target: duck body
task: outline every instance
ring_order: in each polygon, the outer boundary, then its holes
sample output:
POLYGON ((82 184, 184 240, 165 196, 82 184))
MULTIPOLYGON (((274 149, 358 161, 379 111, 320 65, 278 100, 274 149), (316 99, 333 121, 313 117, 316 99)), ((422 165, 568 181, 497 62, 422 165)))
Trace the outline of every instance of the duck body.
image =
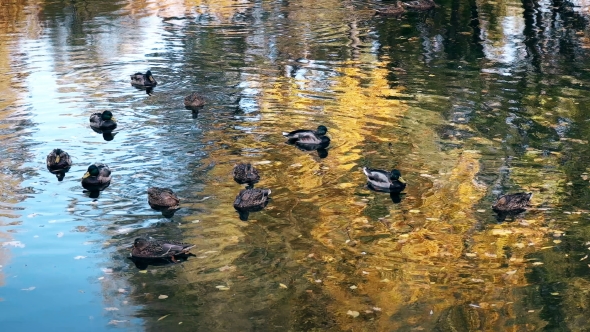
POLYGON ((379 9, 376 11, 375 15, 384 16, 399 16, 403 14, 406 10, 400 1, 399 1, 394 5, 390 5, 390 6, 379 9))
POLYGON ((532 196, 532 192, 524 193, 519 193, 511 194, 500 196, 492 206, 492 209, 497 212, 523 212, 530 204, 530 200, 532 196))
POLYGON ((185 107, 192 108, 199 108, 204 106, 205 104, 205 99, 197 93, 195 92, 194 92, 189 95, 185 97, 184 102, 185 107))
POLYGON ((326 148, 330 145, 330 138, 324 135, 327 133, 327 129, 324 125, 319 125, 316 131, 310 130, 305 130, 301 129, 290 132, 283 132, 283 136, 288 138, 287 144, 294 145, 301 150, 306 151, 312 151, 317 150, 320 158, 324 158, 327 156, 327 152, 326 148))
POLYGON ((102 191, 110 185, 111 179, 111 172, 107 165, 100 163, 96 163, 89 166, 87 171, 83 177, 81 181, 82 187, 91 192, 95 192, 102 191))
POLYGON ((148 197, 148 203, 152 209, 157 210, 162 212, 165 217, 172 217, 176 211, 180 208, 179 204, 180 200, 174 192, 168 188, 152 187, 147 189, 148 197))
POLYGON ((138 72, 130 76, 131 78, 131 85, 141 87, 155 87, 157 84, 157 82, 154 78, 150 70, 148 70, 145 74, 138 72))
POLYGON ((69 171, 72 165, 71 159, 68 153, 60 149, 55 149, 47 155, 46 162, 47 168, 51 173, 57 175, 58 181, 62 181, 65 175, 65 173, 69 171))
POLYGON ((398 194, 403 191, 406 187, 406 183, 401 176, 401 173, 395 169, 390 172, 384 171, 385 170, 372 169, 365 167, 363 169, 364 174, 367 176, 367 184, 370 189, 377 191, 398 194))
POLYGON ((98 133, 109 133, 117 128, 117 124, 115 119, 110 111, 105 111, 101 113, 95 113, 90 116, 90 125, 93 130, 98 133))
POLYGON ((234 208, 238 211, 241 220, 247 221, 249 213, 259 211, 265 208, 269 201, 269 195, 271 194, 271 190, 269 189, 247 188, 240 191, 235 200, 233 204, 234 208))
POLYGON ((417 11, 424 11, 432 9, 438 6, 436 4, 433 0, 413 0, 415 1, 406 2, 401 5, 406 9, 417 11))
POLYGON ((256 168, 249 163, 247 164, 241 163, 238 164, 233 167, 233 177, 236 182, 240 184, 247 184, 251 186, 256 183, 260 180, 260 176, 256 168))
POLYGON ((148 259, 165 259, 170 258, 175 262, 174 256, 178 255, 187 254, 196 245, 170 240, 157 240, 141 238, 136 238, 134 241, 133 248, 130 255, 135 258, 148 259))

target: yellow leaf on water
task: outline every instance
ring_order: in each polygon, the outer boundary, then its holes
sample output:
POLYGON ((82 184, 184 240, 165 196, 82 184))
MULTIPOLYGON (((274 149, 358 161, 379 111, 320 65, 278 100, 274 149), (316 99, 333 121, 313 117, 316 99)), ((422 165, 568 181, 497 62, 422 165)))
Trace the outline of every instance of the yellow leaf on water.
POLYGON ((420 213, 420 210, 413 209, 408 211, 411 213, 420 213))
POLYGON ((349 315, 355 318, 359 316, 361 314, 357 311, 354 311, 350 310, 346 313, 349 315))
POLYGON ((158 299, 165 299, 169 297, 166 295, 160 295, 159 294, 158 299))
POLYGON ((137 272, 142 273, 147 273, 147 270, 140 270, 137 272))
POLYGON ((159 318, 158 321, 160 321, 169 316, 171 314, 166 314, 168 315, 165 315, 159 318))
POLYGON ((286 288, 284 289, 288 288, 288 286, 282 283, 281 283, 278 285, 282 288, 286 288))

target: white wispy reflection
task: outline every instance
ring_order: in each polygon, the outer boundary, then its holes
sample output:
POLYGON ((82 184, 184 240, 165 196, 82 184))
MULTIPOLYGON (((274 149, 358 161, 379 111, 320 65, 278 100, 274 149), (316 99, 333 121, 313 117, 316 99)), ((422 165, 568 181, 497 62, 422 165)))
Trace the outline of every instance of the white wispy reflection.
POLYGON ((482 14, 480 18, 480 35, 484 54, 487 59, 503 64, 512 65, 524 60, 526 56, 526 51, 524 43, 525 38, 523 33, 525 26, 525 22, 523 14, 524 10, 521 2, 514 1, 498 2, 494 8, 496 20, 488 20, 489 16, 482 7, 485 3, 482 1, 477 1, 478 9, 482 14))

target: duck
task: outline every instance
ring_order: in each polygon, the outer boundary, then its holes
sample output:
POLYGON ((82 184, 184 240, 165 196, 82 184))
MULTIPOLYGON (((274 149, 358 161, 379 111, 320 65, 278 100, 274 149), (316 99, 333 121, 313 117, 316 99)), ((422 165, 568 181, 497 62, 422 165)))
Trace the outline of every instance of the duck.
POLYGON ((530 204, 530 200, 532 197, 532 192, 520 192, 522 193, 509 194, 500 196, 492 206, 492 209, 497 212, 516 212, 518 211, 523 212, 530 204))
POLYGON ((371 169, 363 166, 363 171, 367 178, 367 184, 370 189, 377 191, 393 193, 397 193, 398 194, 403 191, 406 187, 406 181, 402 178, 400 170, 394 169, 390 172, 384 171, 385 170, 371 169))
POLYGON ((250 212, 254 212, 262 210, 268 203, 270 198, 271 190, 269 189, 248 188, 240 191, 235 200, 233 204, 234 208, 238 211, 241 221, 247 221, 250 212))
POLYGON ((257 169, 250 164, 239 163, 234 166, 233 171, 233 177, 235 181, 239 184, 248 184, 249 187, 254 186, 252 185, 260 180, 260 177, 257 169))
POLYGON ((68 153, 58 148, 53 150, 47 155, 46 162, 47 168, 51 173, 56 175, 58 181, 62 181, 65 176, 65 173, 69 171, 72 165, 71 159, 68 153))
POLYGON ((174 256, 179 255, 188 254, 190 250, 195 247, 195 245, 171 240, 159 240, 140 238, 136 238, 132 246, 131 257, 143 259, 170 259, 174 262, 177 262, 174 256))
POLYGON ((405 2, 402 4, 404 8, 412 10, 421 11, 425 11, 437 7, 436 3, 432 0, 413 0, 415 1, 405 2))
POLYGON ((96 193, 105 189, 110 185, 111 177, 111 172, 108 166, 104 164, 100 163, 96 163, 89 166, 81 181, 82 186, 87 190, 92 193, 96 193))
POLYGON ((164 216, 168 217, 172 217, 177 210, 180 209, 179 203, 180 201, 176 194, 169 188, 151 187, 147 189, 148 199, 148 203, 152 209, 156 210, 161 211, 164 216))
POLYGON ((142 87, 154 87, 157 85, 157 81, 154 78, 150 70, 148 70, 145 74, 138 72, 130 76, 131 78, 131 85, 142 87))
POLYGON ((391 5, 377 10, 376 11, 375 15, 386 16, 398 16, 404 13, 406 10, 400 1, 397 1, 395 5, 391 5))
POLYGON ((199 108, 205 105, 205 99, 196 92, 192 92, 191 94, 185 97, 184 102, 185 107, 193 109, 194 108, 199 108))
POLYGON ((317 151, 320 158, 325 158, 328 154, 326 149, 330 144, 330 138, 324 135, 327 133, 327 129, 324 125, 319 125, 316 131, 310 130, 306 130, 302 129, 293 131, 288 133, 283 131, 283 136, 288 138, 287 144, 294 145, 298 148, 303 151, 317 151))
POLYGON ((115 119, 113 116, 112 112, 107 110, 100 113, 93 113, 90 117, 90 125, 93 130, 98 133, 109 133, 117 128, 117 124, 115 119))

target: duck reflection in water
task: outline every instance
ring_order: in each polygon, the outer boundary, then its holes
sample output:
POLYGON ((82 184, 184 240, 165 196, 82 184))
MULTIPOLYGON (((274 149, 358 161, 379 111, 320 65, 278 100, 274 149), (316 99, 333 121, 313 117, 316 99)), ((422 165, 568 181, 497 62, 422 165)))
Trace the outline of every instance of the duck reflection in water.
POLYGON ((319 157, 323 159, 328 156, 328 151, 327 149, 330 143, 330 139, 327 135, 326 137, 327 129, 324 125, 319 125, 316 131, 311 130, 307 130, 301 129, 290 132, 283 132, 283 136, 287 137, 288 139, 286 143, 292 145, 294 145, 298 148, 303 151, 317 151, 319 157))
POLYGON ((248 189, 244 189, 240 191, 235 200, 233 205, 235 209, 239 214, 240 220, 247 221, 249 216, 250 212, 255 212, 260 211, 266 207, 270 199, 271 189, 264 189, 250 188, 248 189))
POLYGON ((496 218, 498 222, 502 222, 506 220, 506 218, 510 216, 512 220, 511 221, 515 220, 516 215, 526 211, 526 208, 530 206, 530 200, 532 197, 532 192, 525 193, 521 193, 511 194, 500 196, 492 206, 492 210, 497 214, 496 218))

